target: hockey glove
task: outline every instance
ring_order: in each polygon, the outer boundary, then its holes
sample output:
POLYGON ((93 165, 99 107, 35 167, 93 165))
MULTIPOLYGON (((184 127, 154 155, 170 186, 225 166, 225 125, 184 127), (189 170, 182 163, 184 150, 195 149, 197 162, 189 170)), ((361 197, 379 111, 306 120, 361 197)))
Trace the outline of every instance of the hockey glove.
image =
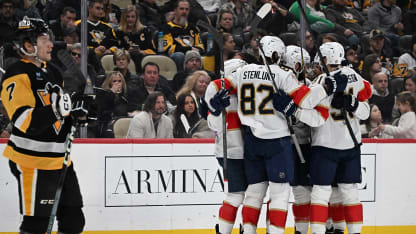
POLYGON ((58 120, 62 120, 64 117, 69 116, 71 109, 71 99, 69 95, 70 94, 64 94, 62 88, 58 85, 52 85, 52 84, 48 82, 45 87, 46 94, 50 94, 50 101, 53 112, 58 120))
POLYGON ((327 95, 330 95, 334 93, 343 93, 345 89, 348 82, 348 77, 340 72, 339 72, 331 76, 329 76, 325 78, 325 83, 326 87, 327 95))
POLYGON ((280 112, 281 112, 287 116, 292 116, 290 115, 294 114, 298 107, 297 107, 296 103, 294 103, 293 99, 288 96, 285 92, 281 91, 278 92, 280 93, 275 93, 273 96, 273 105, 276 110, 280 112))
POLYGON ((204 98, 205 97, 201 97, 200 99, 199 112, 200 116, 204 119, 206 120, 208 115, 209 108, 204 98))
POLYGON ((72 109, 70 113, 72 118, 74 121, 76 125, 85 126, 87 125, 88 116, 88 112, 87 103, 83 98, 81 95, 73 94, 72 97, 72 109))
POLYGON ((222 89, 218 92, 217 92, 213 98, 211 98, 210 103, 212 107, 216 111, 214 111, 210 114, 212 114, 215 116, 219 116, 219 115, 224 109, 230 105, 230 96, 228 96, 228 94, 231 89, 228 90, 222 89))
POLYGON ((332 107, 339 109, 345 108, 345 110, 352 113, 353 112, 355 112, 358 107, 359 103, 356 97, 351 95, 346 95, 338 94, 336 95, 335 95, 331 103, 332 107))

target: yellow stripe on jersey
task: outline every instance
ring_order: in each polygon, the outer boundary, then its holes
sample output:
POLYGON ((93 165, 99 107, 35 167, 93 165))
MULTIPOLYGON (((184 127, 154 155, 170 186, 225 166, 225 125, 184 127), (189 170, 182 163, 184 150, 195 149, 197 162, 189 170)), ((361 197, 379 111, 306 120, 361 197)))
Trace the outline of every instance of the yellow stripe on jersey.
MULTIPOLYGON (((39 155, 37 156, 29 155, 15 151, 10 145, 7 145, 3 153, 3 155, 11 160, 17 164, 30 168, 37 168, 43 170, 54 170, 61 169, 63 165, 63 163, 64 157, 43 157, 39 155)), ((71 163, 71 160, 68 165, 68 167, 71 163)))
POLYGON ((18 74, 7 79, 3 82, 1 94, 1 99, 9 116, 9 119, 13 119, 13 116, 16 110, 24 106, 35 107, 36 102, 32 92, 31 83, 30 79, 27 74, 18 74))
POLYGON ((32 193, 36 191, 36 184, 33 183, 35 178, 36 169, 19 166, 19 168, 22 174, 21 173, 21 178, 23 201, 23 214, 29 216, 33 215, 33 212, 35 204, 33 204, 34 198, 34 193, 32 193))

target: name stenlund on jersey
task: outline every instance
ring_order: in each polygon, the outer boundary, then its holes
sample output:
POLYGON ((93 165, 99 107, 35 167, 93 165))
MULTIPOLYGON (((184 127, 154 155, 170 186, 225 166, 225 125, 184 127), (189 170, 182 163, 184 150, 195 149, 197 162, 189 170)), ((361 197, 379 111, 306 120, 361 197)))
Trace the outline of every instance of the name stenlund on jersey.
MULTIPOLYGON (((259 71, 244 71, 243 74, 243 79, 254 79, 267 80, 271 81, 272 80, 267 72, 259 71)), ((273 78, 275 78, 275 74, 272 73, 273 78)))

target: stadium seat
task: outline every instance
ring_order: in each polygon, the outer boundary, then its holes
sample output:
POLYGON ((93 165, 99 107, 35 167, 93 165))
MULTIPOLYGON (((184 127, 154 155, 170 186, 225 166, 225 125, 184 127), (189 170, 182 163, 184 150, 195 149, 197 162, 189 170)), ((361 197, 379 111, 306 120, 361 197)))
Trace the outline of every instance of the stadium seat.
POLYGON ((404 35, 400 37, 400 52, 403 53, 406 51, 410 51, 411 49, 412 37, 414 36, 410 35, 404 35))
POLYGON ((145 64, 149 62, 153 62, 157 64, 159 66, 160 70, 160 75, 164 76, 167 80, 172 80, 175 75, 177 72, 177 68, 175 62, 170 58, 166 56, 160 55, 149 55, 145 57, 144 57, 141 64, 142 68, 145 64))
MULTIPOLYGON (((106 73, 107 74, 113 71, 115 66, 113 59, 113 55, 109 54, 111 55, 104 55, 101 59, 101 63, 106 73)), ((134 64, 133 60, 130 60, 128 67, 129 71, 133 74, 136 74, 135 64, 134 64)))
POLYGON ((291 45, 296 45, 297 41, 296 40, 296 33, 292 33, 289 32, 285 33, 281 33, 279 36, 280 39, 284 42, 286 46, 291 45))
POLYGON ((130 123, 130 122, 132 118, 121 118, 117 120, 116 121, 113 126, 113 130, 115 138, 126 138, 128 131, 130 123))

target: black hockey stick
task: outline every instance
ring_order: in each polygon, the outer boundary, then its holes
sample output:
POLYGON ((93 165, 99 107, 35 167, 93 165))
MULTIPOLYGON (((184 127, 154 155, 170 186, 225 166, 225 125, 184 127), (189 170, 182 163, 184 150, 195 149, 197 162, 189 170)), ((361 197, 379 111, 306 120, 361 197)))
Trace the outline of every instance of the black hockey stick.
POLYGON ((74 137, 74 135, 76 131, 76 128, 73 124, 67 138, 67 147, 65 153, 63 164, 62 171, 59 178, 58 185, 55 196, 54 201, 54 202, 49 220, 47 231, 47 234, 51 234, 53 227, 54 222, 57 212, 63 187, 70 157, 70 154, 74 137))
MULTIPOLYGON (((298 141, 296 137, 292 123, 290 119, 285 115, 285 118, 289 129, 290 135, 297 152, 299 158, 301 162, 301 163, 305 163, 305 160, 301 149, 298 141)), ((267 69, 267 70, 269 77, 271 77, 273 85, 274 88, 277 94, 280 95, 279 90, 275 82, 274 76, 272 76, 272 73, 270 68, 265 57, 263 48, 261 44, 258 39, 257 39, 260 55, 262 58, 267 69)))
MULTIPOLYGON (((357 147, 360 145, 357 140, 353 131, 346 112, 345 108, 341 108, 341 112, 342 114, 349 133, 351 137, 355 147, 357 147)), ((305 22, 309 30, 310 31, 311 31, 311 27, 309 22, 308 22, 303 4, 302 5, 301 0, 297 0, 302 16, 305 18, 305 22)), ((321 53, 319 48, 318 48, 317 52, 321 62, 323 69, 327 76, 330 76, 330 74, 325 62, 325 61, 321 53)))
MULTIPOLYGON (((200 20, 198 20, 197 25, 202 27, 206 29, 212 36, 219 49, 220 63, 221 86, 221 90, 225 89, 225 78, 224 69, 223 48, 224 44, 222 35, 212 26, 208 23, 204 21, 200 20)), ((222 110, 222 129, 223 151, 223 167, 224 187, 224 191, 228 191, 228 184, 227 186, 228 178, 227 172, 228 166, 227 160, 228 158, 227 146, 226 129, 226 109, 222 110)))

